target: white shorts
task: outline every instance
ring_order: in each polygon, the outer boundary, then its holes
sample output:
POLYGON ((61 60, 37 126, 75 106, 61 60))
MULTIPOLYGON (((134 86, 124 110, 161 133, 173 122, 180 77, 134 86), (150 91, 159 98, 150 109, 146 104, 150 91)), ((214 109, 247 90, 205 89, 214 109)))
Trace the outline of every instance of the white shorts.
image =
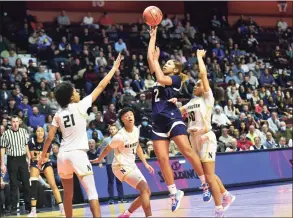
POLYGON ((202 162, 215 162, 216 157, 217 145, 217 141, 216 136, 213 131, 209 131, 209 132, 202 135, 190 134, 190 139, 191 145, 194 150, 199 156, 202 162), (202 146, 200 142, 201 141, 201 137, 205 137, 206 135, 207 139, 204 143, 202 146))
POLYGON ((57 167, 59 176, 64 179, 69 179, 73 177, 73 173, 75 173, 80 177, 93 174, 92 166, 90 162, 89 161, 86 151, 82 150, 75 150, 71 151, 61 152, 58 153, 57 162, 57 167))
POLYGON ((112 169, 114 174, 121 182, 125 182, 129 184, 132 187, 136 189, 137 185, 142 181, 146 181, 145 177, 143 175, 137 166, 133 167, 123 166, 119 167, 113 166, 112 169))

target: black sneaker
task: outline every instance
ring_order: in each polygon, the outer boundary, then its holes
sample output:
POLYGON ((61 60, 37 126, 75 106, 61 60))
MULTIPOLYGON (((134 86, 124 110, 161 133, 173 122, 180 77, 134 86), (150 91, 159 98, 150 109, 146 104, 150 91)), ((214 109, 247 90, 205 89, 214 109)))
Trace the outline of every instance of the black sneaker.
POLYGON ((124 199, 120 199, 119 198, 118 203, 128 203, 128 201, 124 199))
POLYGON ((110 205, 114 204, 114 200, 112 199, 111 198, 108 202, 109 206, 110 205))

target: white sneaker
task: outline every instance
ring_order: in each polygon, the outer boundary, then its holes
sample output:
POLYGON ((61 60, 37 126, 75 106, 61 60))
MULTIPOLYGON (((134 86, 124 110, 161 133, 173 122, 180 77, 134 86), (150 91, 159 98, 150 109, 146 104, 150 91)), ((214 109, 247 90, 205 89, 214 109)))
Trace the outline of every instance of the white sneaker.
POLYGON ((60 216, 65 217, 66 216, 65 213, 64 207, 62 208, 60 208, 60 216))
POLYGON ((30 214, 27 215, 27 217, 37 217, 37 215, 36 211, 31 211, 30 214))

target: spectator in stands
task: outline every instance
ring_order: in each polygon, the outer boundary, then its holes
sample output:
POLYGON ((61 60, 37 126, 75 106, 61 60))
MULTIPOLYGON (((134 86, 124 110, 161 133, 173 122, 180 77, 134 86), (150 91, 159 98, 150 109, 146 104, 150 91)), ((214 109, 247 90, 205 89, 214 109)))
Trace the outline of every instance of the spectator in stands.
POLYGON ((89 139, 89 151, 88 149, 87 153, 89 160, 93 160, 97 158, 98 158, 99 154, 100 154, 100 150, 96 148, 96 145, 95 140, 91 139, 89 139))
POLYGON ((39 113, 38 107, 33 107, 33 113, 31 117, 30 115, 29 121, 29 125, 34 129, 36 129, 38 127, 43 127, 45 123, 45 116, 39 113))
POLYGON ((220 43, 216 43, 216 48, 212 49, 212 53, 213 51, 215 53, 217 58, 220 60, 222 60, 225 56, 224 52, 221 48, 221 47, 220 43))
POLYGON ((252 142, 248 139, 246 138, 246 134, 244 133, 240 135, 240 139, 238 140, 237 147, 243 150, 244 151, 250 150, 250 147, 253 146, 252 142))
POLYGON ((82 52, 83 48, 81 43, 80 42, 79 37, 75 36, 74 35, 74 40, 72 44, 71 45, 71 49, 74 55, 78 55, 82 52))
POLYGON ((99 53, 99 54, 98 58, 97 56, 95 62, 98 67, 106 67, 108 64, 106 58, 105 59, 104 54, 101 50, 99 53))
POLYGON ((15 67, 16 61, 18 57, 18 56, 15 52, 14 50, 10 50, 9 52, 8 61, 9 61, 9 65, 12 65, 10 66, 15 67))
POLYGON ((261 142, 261 140, 259 136, 256 136, 254 139, 254 145, 250 147, 250 150, 260 150, 267 149, 261 142))
POLYGON ((46 116, 47 115, 53 114, 52 113, 52 109, 48 103, 47 101, 48 101, 47 97, 42 97, 40 98, 40 102, 37 106, 40 114, 42 114, 46 116))
POLYGON ((210 20, 211 26, 211 28, 214 30, 219 30, 221 27, 222 26, 220 21, 218 20, 216 15, 213 15, 213 17, 211 21, 210 20))
POLYGON ((95 124, 96 128, 102 132, 104 134, 106 132, 107 126, 104 121, 102 116, 102 112, 100 111, 98 111, 95 116, 95 119, 93 121, 95 124))
POLYGON ((113 104, 109 104, 108 107, 108 109, 104 115, 104 120, 107 125, 111 125, 115 123, 117 119, 117 116, 115 110, 115 105, 113 104))
POLYGON ((233 121, 239 118, 238 117, 238 116, 240 113, 238 109, 234 107, 233 103, 231 99, 228 99, 227 104, 226 106, 225 104, 224 111, 224 112, 228 119, 233 121))
POLYGON ((271 132, 267 132, 266 136, 266 140, 263 145, 268 149, 271 149, 276 148, 276 143, 271 132))
POLYGON ((13 115, 17 115, 18 111, 18 108, 17 108, 15 99, 12 97, 11 96, 8 102, 8 106, 7 108, 8 114, 8 118, 12 117, 13 115))
POLYGON ((256 129, 254 125, 250 125, 249 128, 248 134, 246 135, 246 139, 247 138, 251 141, 254 146, 255 144, 255 138, 258 137, 259 137, 260 133, 261 132, 257 129, 256 129))
POLYGON ((139 126, 138 124, 139 134, 140 132, 139 138, 139 142, 145 145, 147 144, 147 142, 151 140, 152 131, 152 127, 149 123, 149 119, 147 117, 143 117, 142 120, 141 124, 139 126))
POLYGON ((238 146, 237 148, 238 142, 236 138, 232 138, 231 141, 231 142, 226 149, 225 152, 231 152, 242 151, 242 148, 241 150, 238 146))
POLYGON ((274 111, 271 115, 271 117, 267 120, 268 124, 269 130, 272 131, 274 135, 277 134, 280 129, 280 122, 278 118, 278 114, 275 112, 274 111))
POLYGON ((173 28, 173 24, 171 20, 167 14, 165 14, 163 19, 161 23, 161 26, 166 29, 166 30, 171 29, 173 28))
POLYGON ((97 129, 94 121, 91 121, 89 124, 89 128, 87 130, 88 139, 93 139, 93 132, 96 131, 97 133, 97 137, 98 141, 102 140, 103 139, 103 135, 101 131, 98 129, 97 129))
POLYGON ((144 85, 146 89, 150 89, 155 86, 155 81, 153 79, 151 74, 147 74, 146 79, 144 81, 144 85))
POLYGON ((293 58, 293 51, 291 46, 289 44, 286 50, 286 55, 289 60, 292 60, 293 58))
POLYGON ((34 77, 34 78, 37 83, 41 83, 41 81, 46 82, 44 83, 50 84, 52 82, 52 78, 50 73, 47 70, 46 73, 43 66, 40 66, 39 68, 39 72, 36 73, 34 77))
MULTIPOLYGON (((32 114, 33 114, 31 105, 27 104, 29 103, 28 97, 26 96, 24 96, 21 103, 18 105, 18 109, 22 111, 24 115, 25 120, 28 120, 32 114)), ((25 123, 27 123, 26 121, 25 123)))
POLYGON ((9 45, 6 39, 2 37, 4 36, 0 35, 0 55, 2 51, 5 51, 9 49, 9 45))
POLYGON ((126 42, 122 42, 124 41, 120 38, 118 41, 118 42, 115 43, 114 48, 115 46, 115 51, 118 53, 123 52, 127 54, 128 52, 127 47, 125 43, 126 42))
POLYGON ((51 38, 47 35, 43 29, 41 31, 40 29, 39 35, 39 39, 37 43, 38 47, 38 49, 45 49, 51 46, 52 42, 52 38, 51 38))
POLYGON ((53 169, 54 173, 55 181, 58 186, 62 185, 61 184, 61 180, 57 170, 57 159, 59 151, 59 146, 55 144, 53 144, 52 147, 52 154, 49 158, 52 164, 53 169))
POLYGON ((277 132, 276 136, 276 140, 279 141, 281 137, 284 137, 286 140, 286 142, 289 142, 290 139, 292 139, 292 129, 287 128, 286 123, 283 121, 281 121, 280 124, 280 131, 277 132))
POLYGON ((232 125, 231 124, 231 122, 227 117, 221 110, 221 108, 217 105, 215 108, 215 112, 213 113, 212 120, 212 124, 214 124, 219 127, 224 126, 232 125))
POLYGON ((99 24, 105 27, 109 27, 109 26, 114 24, 114 22, 107 12, 103 12, 105 13, 101 16, 99 20, 99 24))
POLYGON ((276 144, 276 148, 285 148, 289 147, 286 142, 287 142, 286 138, 284 137, 280 137, 279 142, 280 143, 276 144))
POLYGON ((265 68, 263 73, 261 73, 259 80, 260 85, 263 86, 270 86, 275 84, 275 81, 273 77, 269 72, 269 69, 267 68, 265 68))
POLYGON ((57 22, 59 26, 60 27, 62 28, 64 26, 69 26, 71 23, 69 17, 67 16, 65 11, 63 10, 61 13, 61 15, 57 17, 57 22))
POLYGON ((90 12, 88 12, 86 16, 83 17, 83 23, 82 21, 81 25, 84 25, 88 27, 89 28, 93 28, 93 27, 97 29, 99 28, 99 25, 95 24, 94 23, 94 18, 92 17, 90 12))
POLYGON ((97 113, 101 111, 98 111, 98 107, 96 105, 92 105, 90 114, 89 115, 87 118, 88 123, 93 120, 95 120, 97 113))
POLYGON ((284 32, 287 30, 288 26, 287 22, 285 21, 281 18, 280 19, 277 23, 277 27, 279 28, 284 32))
POLYGON ((232 142, 233 136, 232 138, 229 134, 228 136, 228 129, 226 128, 222 128, 222 134, 219 138, 219 142, 220 141, 225 144, 223 145, 226 146, 220 149, 222 151, 220 152, 225 152, 226 148, 230 146, 232 142))

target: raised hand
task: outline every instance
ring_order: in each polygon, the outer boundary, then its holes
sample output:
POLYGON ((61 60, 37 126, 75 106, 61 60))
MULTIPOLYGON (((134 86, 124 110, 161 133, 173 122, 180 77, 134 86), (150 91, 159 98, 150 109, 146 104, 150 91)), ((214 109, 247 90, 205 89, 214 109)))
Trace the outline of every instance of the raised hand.
POLYGON ((157 26, 150 26, 150 29, 148 31, 150 35, 151 38, 156 37, 157 31, 157 26))
POLYGON ((120 54, 122 53, 119 53, 119 54, 114 62, 113 67, 114 69, 118 70, 121 62, 124 58, 125 57, 120 54))
POLYGON ((197 52, 197 56, 204 57, 206 53, 206 51, 202 49, 198 49, 197 52))

